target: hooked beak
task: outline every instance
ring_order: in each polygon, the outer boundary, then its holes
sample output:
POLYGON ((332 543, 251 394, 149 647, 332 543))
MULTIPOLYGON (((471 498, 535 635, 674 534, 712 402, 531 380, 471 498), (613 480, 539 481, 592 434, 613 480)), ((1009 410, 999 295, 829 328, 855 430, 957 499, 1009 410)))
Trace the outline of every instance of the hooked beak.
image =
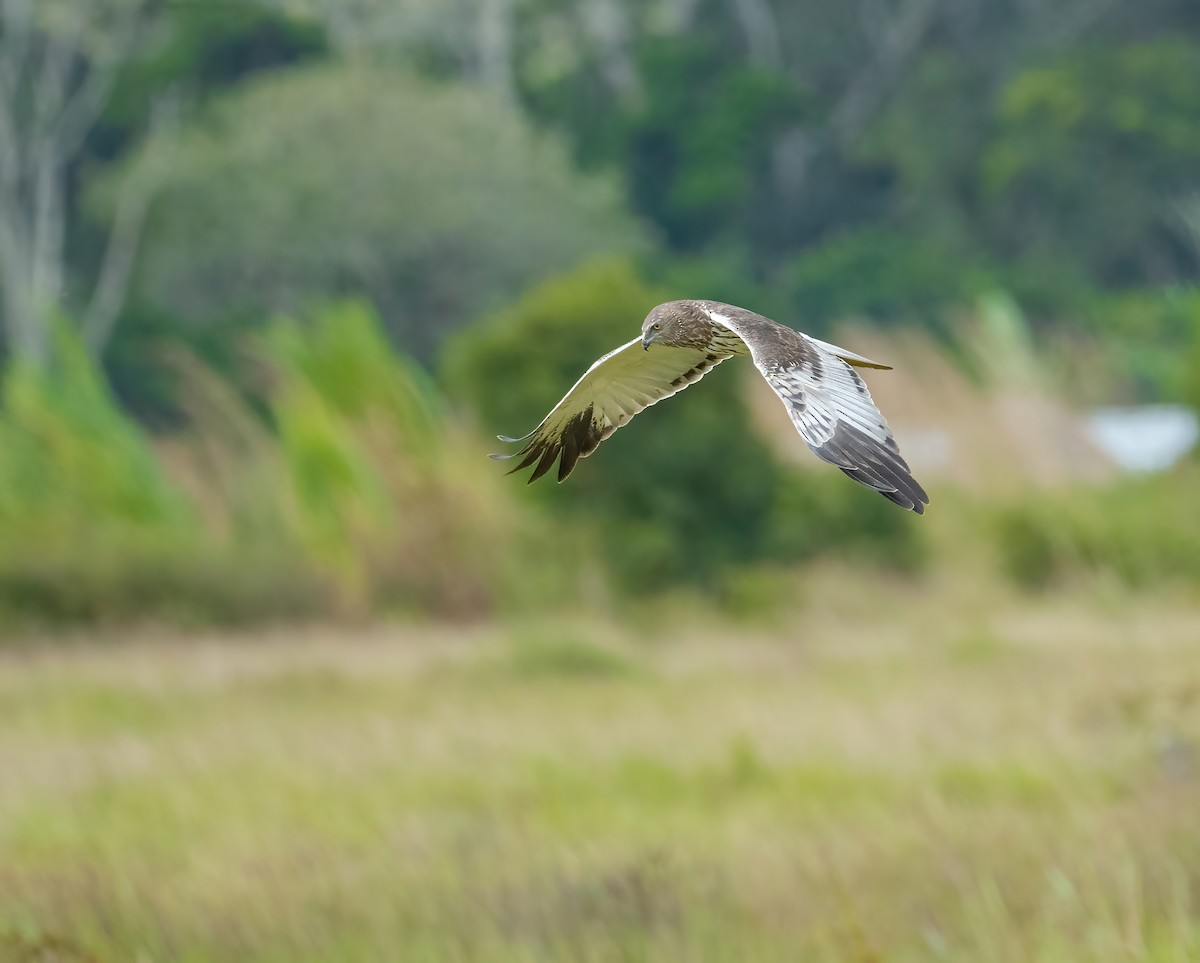
POLYGON ((643 336, 642 341, 644 350, 648 350, 649 346, 659 339, 660 332, 651 330, 646 332, 643 336))

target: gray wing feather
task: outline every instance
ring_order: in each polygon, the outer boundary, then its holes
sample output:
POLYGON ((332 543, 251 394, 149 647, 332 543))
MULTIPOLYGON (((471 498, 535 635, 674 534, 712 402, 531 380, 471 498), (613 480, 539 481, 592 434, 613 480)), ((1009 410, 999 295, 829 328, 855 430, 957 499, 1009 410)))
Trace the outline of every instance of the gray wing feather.
POLYGON ((758 316, 747 319, 708 309, 711 319, 732 329, 747 345, 757 368, 783 402, 795 427, 810 449, 823 460, 841 469, 849 478, 875 490, 902 507, 922 515, 929 496, 911 474, 884 416, 875 404, 864 381, 842 356, 848 355, 859 363, 867 360, 758 316))

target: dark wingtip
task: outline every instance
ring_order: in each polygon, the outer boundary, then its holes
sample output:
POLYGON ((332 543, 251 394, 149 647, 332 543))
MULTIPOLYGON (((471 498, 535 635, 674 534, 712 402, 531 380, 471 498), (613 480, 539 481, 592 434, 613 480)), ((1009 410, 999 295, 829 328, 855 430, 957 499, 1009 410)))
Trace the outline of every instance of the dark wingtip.
POLYGON ((912 483, 903 489, 882 490, 876 489, 883 497, 902 508, 913 512, 918 515, 923 515, 928 502, 928 498, 921 486, 910 476, 904 480, 912 483))

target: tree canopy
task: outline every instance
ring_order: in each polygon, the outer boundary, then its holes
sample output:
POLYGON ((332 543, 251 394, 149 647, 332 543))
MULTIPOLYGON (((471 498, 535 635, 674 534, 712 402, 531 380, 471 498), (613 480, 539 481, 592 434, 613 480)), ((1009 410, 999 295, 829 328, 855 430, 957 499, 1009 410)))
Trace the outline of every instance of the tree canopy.
POLYGON ((644 234, 624 210, 612 180, 573 172, 564 147, 484 92, 418 78, 408 71, 385 67, 334 64, 276 73, 248 83, 180 132, 149 145, 141 163, 152 166, 165 151, 170 158, 147 234, 138 276, 138 295, 187 319, 293 310, 311 300, 355 292, 370 297, 409 349, 428 359, 441 333, 511 298, 532 280, 598 254, 637 251, 644 234))

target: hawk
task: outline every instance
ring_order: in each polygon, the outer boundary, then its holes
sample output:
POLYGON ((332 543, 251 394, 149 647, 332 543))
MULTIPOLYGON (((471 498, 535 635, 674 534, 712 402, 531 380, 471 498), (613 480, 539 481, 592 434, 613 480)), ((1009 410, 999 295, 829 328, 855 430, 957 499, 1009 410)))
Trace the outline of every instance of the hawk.
POLYGON ((914 479, 885 420, 855 368, 890 368, 847 350, 816 339, 741 307, 704 300, 679 300, 655 306, 643 322, 641 335, 597 360, 534 430, 521 438, 498 437, 502 442, 525 445, 514 454, 492 455, 496 459, 522 458, 512 472, 534 465, 529 483, 541 477, 558 461, 557 481, 565 480, 581 458, 589 456, 610 435, 644 409, 685 389, 727 358, 748 353, 757 369, 782 401, 803 440, 818 457, 903 508, 922 514, 929 500, 922 486, 914 479))

